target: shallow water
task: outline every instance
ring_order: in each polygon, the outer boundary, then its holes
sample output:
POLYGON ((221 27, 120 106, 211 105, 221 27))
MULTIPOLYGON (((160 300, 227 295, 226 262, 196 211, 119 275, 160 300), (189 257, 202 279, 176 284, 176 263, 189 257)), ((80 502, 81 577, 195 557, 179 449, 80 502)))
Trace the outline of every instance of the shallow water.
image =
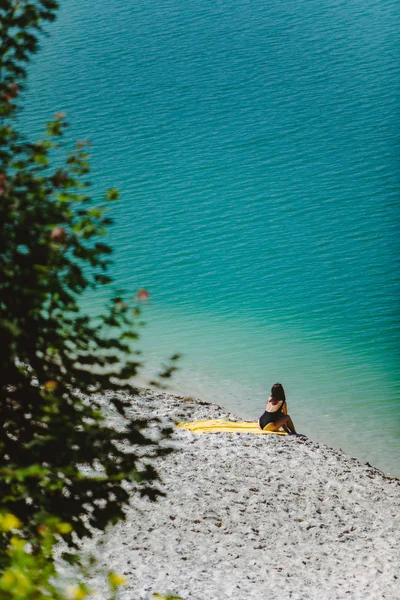
MULTIPOLYGON (((35 135, 53 112, 66 109, 72 126, 71 139, 90 137, 93 144, 93 193, 98 195, 109 186, 118 186, 121 192, 110 240, 115 249, 115 282, 132 292, 144 286, 153 294, 142 342, 150 365, 176 350, 185 353, 175 386, 187 394, 198 394, 229 406, 248 419, 260 415, 270 384, 281 380, 288 392, 289 409, 300 431, 379 466, 388 473, 399 475, 400 424, 399 327, 398 104, 399 56, 397 38, 399 16, 395 2, 365 4, 359 0, 343 3, 312 0, 306 3, 220 2, 102 2, 97 4, 67 0, 31 70, 28 106, 21 121, 35 135)), ((90 298, 90 307, 101 301, 90 298)))

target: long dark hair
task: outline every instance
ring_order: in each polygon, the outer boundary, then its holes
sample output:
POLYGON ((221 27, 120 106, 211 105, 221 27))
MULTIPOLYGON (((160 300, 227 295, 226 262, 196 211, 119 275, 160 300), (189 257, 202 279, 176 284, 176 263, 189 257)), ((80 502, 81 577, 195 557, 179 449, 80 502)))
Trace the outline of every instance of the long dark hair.
POLYGON ((272 386, 271 391, 271 395, 274 399, 286 402, 285 392, 281 383, 276 383, 272 386))

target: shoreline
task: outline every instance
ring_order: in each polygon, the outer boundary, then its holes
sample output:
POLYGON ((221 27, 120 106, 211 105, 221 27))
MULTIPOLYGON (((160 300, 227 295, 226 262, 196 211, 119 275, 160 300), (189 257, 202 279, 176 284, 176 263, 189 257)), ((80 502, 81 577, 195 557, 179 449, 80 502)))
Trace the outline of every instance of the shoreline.
MULTIPOLYGON (((381 471, 328 446, 299 437, 224 433, 196 434, 175 427, 171 441, 177 451, 158 460, 155 466, 162 478, 161 488, 167 495, 153 503, 134 495, 125 520, 106 532, 101 550, 96 551, 104 568, 116 570, 129 581, 118 593, 118 600, 149 600, 155 593, 176 595, 185 600, 226 599, 268 599, 319 600, 396 598, 400 565, 398 541, 400 530, 395 518, 400 508, 400 480, 385 476, 381 471)), ((158 417, 164 422, 207 419, 241 420, 230 411, 215 404, 162 392, 145 389, 132 398, 131 416, 158 417)), ((98 539, 84 541, 85 550, 94 551, 98 539)), ((94 589, 102 590, 101 578, 92 582, 94 589)), ((102 400, 107 405, 107 395, 102 400)))
MULTIPOLYGON (((289 413, 292 417, 297 430, 314 440, 340 450, 363 463, 367 462, 379 469, 388 476, 400 478, 399 458, 400 447, 394 431, 397 415, 393 413, 390 417, 383 415, 379 425, 362 420, 366 415, 358 413, 357 418, 351 413, 346 415, 346 423, 341 422, 337 415, 342 411, 332 402, 329 409, 321 405, 312 404, 305 409, 305 402, 300 402, 298 397, 293 401, 293 391, 289 388, 288 395, 289 413), (354 423, 360 422, 361 430, 354 423)), ((240 420, 256 421, 262 412, 266 399, 266 392, 259 396, 250 394, 248 390, 239 386, 233 387, 231 381, 206 379, 198 380, 193 384, 190 378, 191 372, 186 373, 182 370, 177 372, 169 384, 169 394, 181 397, 189 396, 220 405, 227 411, 236 414, 240 420)), ((139 385, 144 388, 153 375, 152 371, 139 385)))

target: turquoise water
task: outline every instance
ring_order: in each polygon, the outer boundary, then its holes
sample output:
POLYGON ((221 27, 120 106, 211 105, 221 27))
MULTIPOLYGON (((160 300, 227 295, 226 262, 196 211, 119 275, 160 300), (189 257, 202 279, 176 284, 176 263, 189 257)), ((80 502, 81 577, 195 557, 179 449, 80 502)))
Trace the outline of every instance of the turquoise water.
MULTIPOLYGON (((90 138, 93 144, 93 193, 99 196, 107 186, 118 186, 121 193, 110 238, 115 250, 115 283, 133 292, 139 287, 150 289, 152 300, 144 312, 148 323, 140 343, 147 356, 147 371, 174 350, 185 353, 174 387, 186 394, 196 394, 231 407, 247 419, 261 414, 269 386, 279 380, 287 389, 290 412, 300 431, 370 462, 393 475, 400 475, 398 460, 400 446, 399 307, 399 150, 398 146, 399 16, 397 2, 311 0, 306 2, 199 2, 140 2, 65 0, 57 22, 48 28, 50 35, 31 68, 28 105, 22 120, 31 134, 40 132, 44 121, 56 111, 66 110, 72 126, 71 139, 90 138)), ((90 306, 99 305, 101 298, 90 298, 90 306)))

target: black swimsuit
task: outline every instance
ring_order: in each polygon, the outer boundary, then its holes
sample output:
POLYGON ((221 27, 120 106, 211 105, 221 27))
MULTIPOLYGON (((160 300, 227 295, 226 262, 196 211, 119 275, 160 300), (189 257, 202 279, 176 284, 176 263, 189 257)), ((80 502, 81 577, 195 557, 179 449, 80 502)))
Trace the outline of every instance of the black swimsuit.
POLYGON ((274 412, 270 412, 264 411, 264 412, 258 420, 260 428, 263 429, 270 423, 274 423, 280 419, 283 416, 282 409, 285 403, 285 401, 284 400, 278 410, 274 412))

